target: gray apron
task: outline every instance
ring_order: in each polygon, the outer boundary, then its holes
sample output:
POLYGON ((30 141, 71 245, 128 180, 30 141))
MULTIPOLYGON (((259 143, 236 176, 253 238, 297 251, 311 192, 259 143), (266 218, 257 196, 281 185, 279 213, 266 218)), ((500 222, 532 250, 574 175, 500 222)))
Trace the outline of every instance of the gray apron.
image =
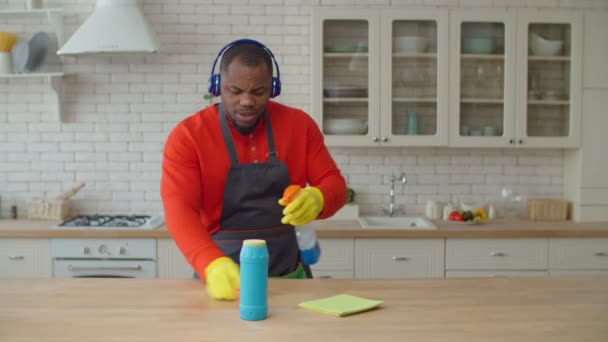
MULTIPOLYGON (((261 239, 266 240, 269 256, 269 276, 274 277, 285 276, 297 270, 299 262, 299 250, 293 226, 281 223, 283 207, 278 204, 284 190, 290 183, 287 167, 283 162, 278 160, 274 143, 270 119, 267 110, 265 114, 268 151, 268 162, 262 163, 240 164, 225 114, 221 104, 218 109, 220 125, 231 163, 227 176, 224 191, 219 231, 212 235, 212 239, 224 254, 240 264, 239 256, 243 240, 248 239, 261 239)), ((305 267, 307 276, 311 277, 309 266, 305 267)))

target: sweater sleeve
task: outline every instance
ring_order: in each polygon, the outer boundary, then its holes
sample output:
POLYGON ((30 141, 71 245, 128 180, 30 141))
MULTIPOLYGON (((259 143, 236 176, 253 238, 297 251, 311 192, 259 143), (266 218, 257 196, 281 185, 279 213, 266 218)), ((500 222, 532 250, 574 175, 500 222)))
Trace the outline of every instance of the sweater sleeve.
POLYGON ((347 198, 347 189, 345 180, 325 145, 323 136, 315 122, 311 118, 309 121, 307 154, 308 176, 308 183, 312 186, 319 188, 323 195, 324 199, 324 206, 323 210, 319 216, 319 219, 324 219, 332 216, 341 208, 345 205, 347 198))
POLYGON ((191 135, 183 124, 177 126, 171 133, 166 141, 163 154, 161 184, 161 195, 164 207, 166 227, 176 244, 198 275, 203 279, 205 275, 204 271, 208 264, 223 254, 211 238, 205 216, 201 212, 201 194, 200 169, 197 151, 191 135))

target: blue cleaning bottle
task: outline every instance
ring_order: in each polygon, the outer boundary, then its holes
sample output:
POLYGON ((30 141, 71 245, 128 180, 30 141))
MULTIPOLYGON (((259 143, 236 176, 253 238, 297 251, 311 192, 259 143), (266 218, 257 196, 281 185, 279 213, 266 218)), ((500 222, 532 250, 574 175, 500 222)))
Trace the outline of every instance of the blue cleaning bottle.
POLYGON ((265 240, 253 239, 244 240, 240 254, 240 301, 239 306, 240 318, 244 320, 253 321, 263 320, 267 317, 268 307, 267 298, 268 276, 268 268, 269 256, 265 240))
POLYGON ((308 265, 312 265, 317 263, 319 259, 321 254, 321 250, 319 244, 317 240, 315 231, 311 224, 296 227, 296 235, 298 244, 300 251, 300 257, 303 264, 308 265))

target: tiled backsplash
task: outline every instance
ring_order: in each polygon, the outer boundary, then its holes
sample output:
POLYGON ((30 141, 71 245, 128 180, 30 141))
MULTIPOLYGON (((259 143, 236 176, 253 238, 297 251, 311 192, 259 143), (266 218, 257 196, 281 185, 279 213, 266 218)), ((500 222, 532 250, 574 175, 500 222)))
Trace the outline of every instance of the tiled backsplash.
MULTIPOLYGON (((608 8, 608 0, 487 0, 391 0, 207 0, 189 1, 143 0, 145 14, 161 43, 161 53, 154 55, 65 57, 63 63, 65 90, 65 123, 58 122, 52 92, 43 79, 0 79, 0 195, 2 199, 2 217, 9 216, 10 205, 17 204, 23 216, 25 199, 46 194, 51 198, 82 180, 89 184, 72 200, 75 213, 159 213, 162 209, 159 193, 160 167, 163 141, 175 124, 203 106, 211 64, 220 48, 229 41, 247 36, 261 40, 273 50, 280 64, 283 89, 279 102, 311 111, 310 17, 312 6, 387 6, 467 6, 608 8)), ((408 185, 396 187, 396 202, 408 212, 422 212, 427 199, 473 202, 492 201, 501 206, 500 191, 504 186, 521 195, 561 197, 563 185, 563 153, 559 150, 412 148, 331 148, 332 152, 342 169, 350 186, 357 191, 357 199, 363 213, 380 212, 380 207, 387 205, 389 176, 393 173, 406 172, 408 185)), ((45 0, 45 7, 63 7, 68 37, 94 8, 95 0, 45 0)), ((28 39, 37 31, 49 29, 40 19, 0 17, 0 30, 18 32, 21 38, 28 39)), ((23 0, 0 0, 0 9, 24 7, 23 0)), ((521 209, 523 205, 515 203, 514 207, 521 209)))

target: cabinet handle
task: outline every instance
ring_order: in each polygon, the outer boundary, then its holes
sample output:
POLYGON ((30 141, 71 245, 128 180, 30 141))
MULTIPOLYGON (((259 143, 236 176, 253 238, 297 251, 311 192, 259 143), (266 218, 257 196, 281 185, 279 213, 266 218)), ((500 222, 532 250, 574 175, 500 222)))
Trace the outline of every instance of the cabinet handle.
POLYGON ((519 139, 518 142, 519 144, 523 144, 523 140, 521 139, 519 139))
POLYGON ((24 256, 20 255, 15 255, 11 256, 8 256, 8 259, 11 260, 23 260, 24 258, 24 256))
POLYGON ((387 142, 388 140, 388 138, 387 137, 383 137, 382 140, 383 142, 387 142))
POLYGON ((600 257, 604 256, 608 256, 608 253, 602 252, 597 252, 596 251, 595 256, 600 256, 600 257))
POLYGON ((394 261, 406 261, 409 259, 406 257, 401 257, 393 256, 392 259, 394 261))
POLYGON ((373 142, 378 142, 379 140, 379 138, 378 137, 374 137, 373 140, 373 142))
POLYGON ((491 256, 495 256, 499 257, 506 256, 506 253, 493 251, 491 252, 490 253, 491 256))
POLYGON ((509 142, 509 144, 514 144, 514 139, 510 139, 509 142))

